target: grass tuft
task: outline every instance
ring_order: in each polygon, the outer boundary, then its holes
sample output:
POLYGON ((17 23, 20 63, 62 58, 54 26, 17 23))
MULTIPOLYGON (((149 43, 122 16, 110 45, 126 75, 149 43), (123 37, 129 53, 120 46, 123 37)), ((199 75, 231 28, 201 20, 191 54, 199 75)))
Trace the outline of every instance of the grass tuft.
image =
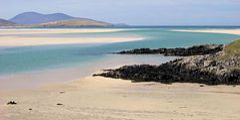
POLYGON ((223 59, 227 59, 233 57, 240 56, 240 39, 236 40, 233 42, 225 46, 224 51, 224 55, 222 57, 223 59))

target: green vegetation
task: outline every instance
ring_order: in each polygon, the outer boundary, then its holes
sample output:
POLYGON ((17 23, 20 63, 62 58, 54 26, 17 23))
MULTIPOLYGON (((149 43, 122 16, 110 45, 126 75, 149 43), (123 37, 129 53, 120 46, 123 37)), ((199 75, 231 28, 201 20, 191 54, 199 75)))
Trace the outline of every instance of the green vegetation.
POLYGON ((38 24, 34 26, 34 25, 31 27, 108 27, 112 26, 112 24, 103 22, 101 22, 89 19, 71 19, 67 20, 62 20, 50 22, 46 23, 38 24))
POLYGON ((240 39, 237 40, 227 45, 226 46, 224 49, 224 54, 225 52, 224 57, 225 58, 227 58, 235 56, 240 56, 240 39))

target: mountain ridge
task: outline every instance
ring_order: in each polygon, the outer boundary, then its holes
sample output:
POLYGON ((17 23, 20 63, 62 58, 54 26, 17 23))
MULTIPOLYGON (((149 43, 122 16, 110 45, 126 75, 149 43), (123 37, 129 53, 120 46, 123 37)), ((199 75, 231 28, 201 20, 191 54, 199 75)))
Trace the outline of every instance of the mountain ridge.
POLYGON ((8 20, 10 21, 18 24, 29 25, 34 24, 38 24, 50 22, 54 21, 63 20, 71 19, 76 18, 71 16, 70 16, 63 13, 57 13, 47 14, 43 14, 35 12, 23 12, 25 13, 21 13, 10 19, 8 20))
POLYGON ((74 17, 66 14, 64 13, 58 13, 44 14, 36 12, 23 12, 25 13, 21 13, 8 20, 6 20, 2 19, 0 22, 0 26, 3 27, 7 26, 13 27, 13 28, 17 26, 19 28, 23 28, 42 27, 46 28, 49 27, 91 27, 110 27, 114 26, 110 23, 99 21, 87 18, 74 17))

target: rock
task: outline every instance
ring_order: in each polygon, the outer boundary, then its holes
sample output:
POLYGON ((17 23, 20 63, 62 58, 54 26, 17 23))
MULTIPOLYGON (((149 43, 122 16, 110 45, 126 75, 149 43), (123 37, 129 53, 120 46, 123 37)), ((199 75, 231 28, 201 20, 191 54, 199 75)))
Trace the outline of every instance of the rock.
POLYGON ((223 50, 224 45, 217 45, 213 44, 211 45, 203 45, 195 46, 187 48, 163 48, 155 49, 145 48, 135 49, 127 51, 123 51, 116 53, 119 54, 163 54, 165 56, 186 56, 199 55, 214 54, 219 52, 223 50))
POLYGON ((124 66, 120 68, 113 70, 106 70, 100 74, 96 74, 93 76, 99 76, 115 78, 119 79, 119 78, 128 80, 132 80, 134 82, 146 82, 153 81, 162 83, 169 84, 176 82, 185 83, 197 83, 209 85, 218 85, 222 84, 231 85, 240 85, 240 57, 235 57, 230 59, 222 60, 219 59, 222 53, 217 54, 203 55, 196 56, 192 56, 178 59, 159 65, 140 65, 124 66))
POLYGON ((16 105, 18 103, 14 101, 10 101, 6 104, 9 105, 16 105))
POLYGON ((56 105, 61 106, 64 104, 59 103, 56 105))
MULTIPOLYGON (((162 54, 166 56, 172 55, 175 56, 188 56, 178 59, 159 65, 140 65, 124 66, 120 68, 112 70, 112 69, 105 70, 100 74, 94 74, 94 76, 99 76, 130 80, 133 82, 146 82, 153 81, 162 83, 169 84, 177 82, 182 83, 196 83, 210 85, 218 85, 222 84, 229 85, 240 85, 240 54, 236 53, 236 51, 240 51, 238 44, 229 44, 233 46, 232 47, 221 45, 203 45, 195 46, 188 48, 171 48, 169 49, 165 48, 153 49, 145 48, 137 49, 126 51, 119 52, 119 54, 162 54)), ((201 84, 200 87, 204 87, 201 84)), ((237 42, 240 43, 240 40, 237 42)))

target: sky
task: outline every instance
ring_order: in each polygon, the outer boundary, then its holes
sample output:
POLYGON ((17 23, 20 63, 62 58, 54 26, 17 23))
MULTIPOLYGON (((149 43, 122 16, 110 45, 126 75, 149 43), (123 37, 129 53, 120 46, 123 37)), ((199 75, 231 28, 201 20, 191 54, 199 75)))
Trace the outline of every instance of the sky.
POLYGON ((20 13, 25 12, 33 11, 45 14, 54 13, 63 13, 77 17, 89 18, 112 23, 123 23, 131 25, 240 25, 240 0, 0 0, 0 18, 8 19, 20 13))

